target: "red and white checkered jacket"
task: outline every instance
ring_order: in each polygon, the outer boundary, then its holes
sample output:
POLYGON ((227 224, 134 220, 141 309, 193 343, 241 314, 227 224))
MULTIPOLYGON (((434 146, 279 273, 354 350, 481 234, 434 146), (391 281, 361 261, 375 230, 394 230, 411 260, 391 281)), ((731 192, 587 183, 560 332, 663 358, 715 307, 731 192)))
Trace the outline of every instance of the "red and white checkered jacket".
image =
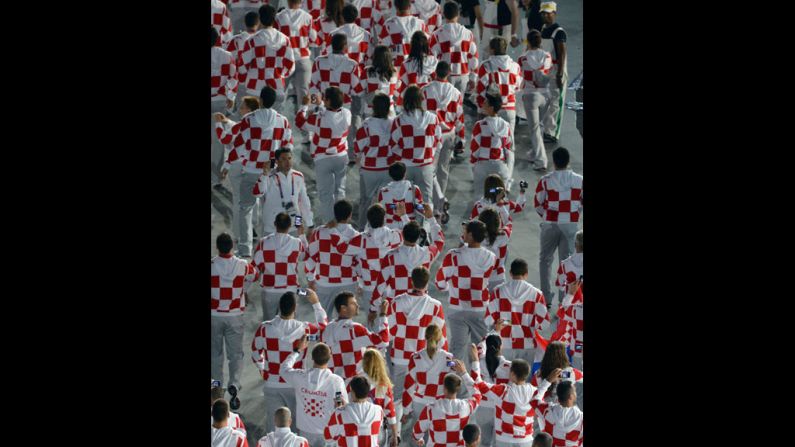
POLYGON ((442 329, 443 340, 442 349, 448 351, 448 346, 444 312, 441 302, 422 292, 412 290, 407 293, 401 294, 391 301, 388 314, 388 322, 392 341, 390 357, 394 364, 403 365, 408 365, 412 355, 426 347, 425 330, 431 323, 442 329))
POLYGON ((583 206, 582 202, 583 194, 583 176, 577 174, 570 170, 557 171, 557 170, 542 177, 537 186, 534 201, 534 207, 543 220, 547 222, 566 223, 577 223, 583 206))
POLYGON ((347 24, 335 29, 326 35, 327 41, 322 54, 325 55, 331 54, 331 39, 334 34, 343 34, 347 36, 347 50, 346 55, 359 64, 360 72, 360 76, 366 65, 370 62, 376 43, 374 35, 356 24, 347 24))
POLYGON ((271 432, 259 439, 256 447, 310 447, 308 440, 292 432, 290 427, 276 427, 273 432, 271 432))
POLYGON ((361 94, 362 90, 360 78, 360 69, 356 61, 343 54, 329 54, 331 55, 320 56, 316 59, 313 65, 309 89, 309 93, 323 97, 326 89, 329 87, 339 87, 344 96, 344 105, 350 106, 352 100, 351 96, 361 94))
POLYGON ((302 4, 304 10, 308 11, 314 20, 318 20, 322 16, 325 9, 326 0, 304 0, 302 4))
POLYGON ((510 235, 512 230, 512 226, 502 227, 503 234, 498 234, 493 244, 490 244, 488 237, 481 243, 481 246, 487 249, 497 256, 499 263, 499 267, 493 271, 489 279, 491 281, 495 281, 499 279, 504 279, 505 275, 505 264, 507 257, 508 248, 510 240, 510 235))
POLYGON ((348 403, 348 395, 344 380, 328 368, 294 368, 293 365, 300 359, 301 353, 291 353, 282 364, 279 370, 280 374, 284 379, 295 390, 296 404, 296 426, 300 432, 310 433, 321 436, 335 407, 335 397, 338 393, 344 403, 348 403))
MULTIPOLYGON (((426 432, 430 431, 430 441, 427 445, 431 447, 453 447, 464 446, 462 435, 463 429, 467 424, 471 416, 480 403, 481 395, 475 388, 468 400, 443 398, 425 407, 421 412, 413 429, 413 436, 416 441, 422 440, 426 432)), ((465 375, 463 381, 468 387, 472 388, 473 381, 471 377, 465 375)))
POLYGON ((365 372, 364 376, 370 384, 371 389, 367 396, 374 404, 379 406, 384 410, 386 419, 388 425, 396 424, 397 422, 394 400, 393 387, 381 387, 370 377, 365 372))
POLYGON ((559 318, 558 326, 550 338, 553 341, 560 341, 566 344, 571 351, 576 355, 581 355, 583 351, 583 332, 584 328, 583 323, 584 320, 583 315, 584 308, 583 295, 583 286, 573 296, 568 294, 563 299, 557 314, 559 318))
POLYGON ((490 327, 501 319, 511 324, 503 327, 499 334, 503 341, 503 348, 509 348, 519 350, 527 350, 535 347, 535 340, 534 333, 536 329, 544 330, 550 321, 546 306, 546 302, 542 292, 524 280, 509 279, 492 291, 485 318, 486 325, 490 327))
POLYGON ((334 20, 328 19, 325 15, 321 18, 313 20, 313 26, 316 36, 314 42, 310 42, 310 46, 319 48, 322 52, 330 43, 330 33, 339 27, 334 20))
POLYGON ((354 153, 361 156, 360 169, 368 171, 386 171, 391 164, 394 157, 391 152, 389 142, 391 134, 392 118, 384 118, 369 117, 363 121, 361 127, 357 130, 356 137, 354 144, 354 153))
MULTIPOLYGON (((348 241, 343 241, 337 248, 339 253, 355 256, 358 264, 357 272, 359 279, 359 285, 363 290, 371 291, 375 288, 378 273, 381 269, 381 259, 391 250, 400 246, 403 241, 402 231, 395 229, 391 229, 384 226, 373 229, 368 226, 364 232, 358 234, 348 241)), ((408 218, 404 218, 404 222, 408 223, 408 218)))
POLYGON ((232 163, 237 163, 242 164, 243 159, 246 155, 245 148, 245 144, 236 147, 233 143, 240 129, 240 123, 229 120, 226 122, 216 122, 215 127, 217 138, 222 144, 232 146, 223 165, 223 169, 229 169, 232 163))
POLYGON ((423 89, 423 108, 429 112, 436 114, 439 122, 441 125, 443 134, 453 131, 458 138, 463 140, 465 136, 465 132, 463 106, 463 94, 455 87, 450 82, 436 80, 427 84, 423 89))
POLYGON ((379 406, 367 401, 362 402, 352 402, 342 407, 336 408, 333 412, 324 431, 324 437, 327 442, 335 442, 338 447, 375 447, 379 445, 378 440, 384 417, 384 410, 379 406))
POLYGON ((522 212, 527 202, 526 194, 520 192, 517 198, 517 201, 504 200, 496 204, 486 198, 480 198, 474 205, 469 219, 476 219, 483 210, 489 208, 496 209, 499 213, 504 227, 512 226, 512 214, 522 212))
POLYGON ((490 92, 490 84, 495 94, 499 94, 502 99, 502 109, 509 110, 515 110, 516 96, 516 92, 520 90, 522 79, 521 67, 508 55, 502 55, 500 56, 492 56, 481 64, 478 70, 478 80, 476 88, 478 106, 482 108, 485 102, 485 95, 490 92))
POLYGON ((513 151, 513 137, 510 126, 507 121, 497 115, 492 117, 487 117, 475 123, 472 133, 470 147, 471 151, 470 158, 470 162, 474 164, 480 161, 488 161, 492 160, 501 161, 506 161, 506 151, 513 151))
POLYGON ((435 31, 437 27, 442 26, 442 9, 439 3, 434 0, 413 0, 410 11, 413 16, 417 17, 427 24, 427 29, 426 34, 429 34, 435 31))
POLYGON ((337 248, 343 241, 347 241, 359 234, 351 225, 339 223, 333 228, 324 225, 316 229, 312 234, 308 250, 304 262, 307 281, 315 281, 320 285, 326 286, 333 285, 351 285, 357 282, 357 270, 358 262, 355 256, 341 254, 337 248))
POLYGON ((248 447, 248 444, 246 436, 243 432, 239 431, 227 426, 223 428, 219 429, 211 427, 212 446, 216 447, 248 447))
POLYGON ((557 272, 556 286, 560 288, 565 289, 567 285, 578 280, 583 274, 583 253, 574 253, 568 258, 561 262, 557 272))
MULTIPOLYGON (((392 181, 378 191, 376 202, 382 204, 386 210, 385 221, 385 226, 394 229, 399 229, 403 227, 402 219, 396 213, 396 205, 401 202, 405 203, 406 216, 411 220, 415 220, 415 212, 422 215, 416 208, 418 204, 423 204, 423 198, 419 187, 406 180, 392 181)), ((395 161, 394 156, 390 159, 390 164, 395 161)))
POLYGON ((406 59, 399 69, 399 80, 397 88, 398 90, 396 101, 397 101, 398 110, 401 111, 403 103, 403 95, 406 89, 411 85, 416 85, 421 89, 427 85, 436 78, 435 71, 438 61, 436 57, 432 55, 424 55, 422 67, 414 60, 406 59))
POLYGON ((492 384, 484 381, 480 369, 479 363, 473 361, 472 366, 477 372, 476 386, 481 393, 495 404, 495 440, 499 443, 507 443, 530 442, 533 437, 534 409, 531 403, 537 389, 528 383, 518 385, 513 383, 501 384, 492 384))
POLYGON ((391 50, 394 68, 399 69, 405 58, 410 53, 410 44, 412 35, 417 31, 422 31, 429 35, 428 27, 424 21, 411 15, 407 15, 403 16, 397 15, 386 20, 381 30, 379 37, 381 44, 388 46, 391 50))
POLYGON ((485 312, 489 300, 488 281, 492 271, 499 268, 499 260, 492 252, 485 248, 472 248, 466 246, 449 250, 443 260, 441 267, 437 270, 436 285, 440 291, 449 291, 449 301, 451 309, 485 312))
POLYGON ((350 319, 336 319, 329 323, 321 332, 321 341, 330 347, 332 356, 328 366, 336 374, 343 378, 347 385, 354 376, 363 374, 362 358, 365 350, 370 347, 380 350, 385 349, 389 342, 389 330, 386 317, 377 317, 374 323, 374 327, 379 329, 377 333, 371 332, 363 325, 350 319))
POLYGON ((393 152, 397 157, 395 161, 401 161, 408 167, 418 167, 433 164, 435 151, 441 147, 442 128, 436 115, 426 111, 415 110, 411 112, 402 112, 393 122, 390 143, 393 152))
POLYGON ((532 403, 538 414, 539 429, 543 432, 548 433, 553 439, 553 446, 568 447, 579 447, 583 445, 583 413, 576 405, 571 407, 563 407, 557 403, 551 404, 543 400, 541 397, 551 385, 548 381, 544 379, 539 386, 537 396, 532 403))
MULTIPOLYGON (((290 319, 283 319, 280 315, 260 324, 254 336, 251 346, 251 354, 252 360, 259 370, 267 388, 288 388, 292 387, 280 376, 280 368, 304 335, 318 335, 326 325, 327 316, 321 304, 312 305, 316 322, 312 323, 290 319)), ((299 360, 295 367, 299 369, 306 358, 307 348, 300 355, 299 360)), ((309 364, 313 363, 309 358, 309 364)))
POLYGON ((271 109, 259 109, 244 116, 240 123, 239 131, 234 141, 234 146, 245 146, 245 158, 243 162, 243 168, 244 172, 261 174, 266 166, 274 156, 276 151, 281 148, 287 148, 292 149, 293 145, 292 132, 290 125, 286 117, 271 109))
POLYGON ((211 21, 211 25, 215 28, 219 35, 215 45, 222 46, 229 42, 232 36, 231 20, 228 13, 227 6, 218 0, 210 0, 212 12, 211 21))
POLYGON ((529 50, 519 57, 517 62, 521 68, 522 76, 522 90, 530 92, 538 90, 540 88, 546 89, 547 86, 539 84, 540 80, 535 78, 538 71, 544 75, 549 75, 552 65, 552 57, 550 53, 541 49, 536 50, 529 50))
MULTIPOLYGON (((493 377, 489 374, 485 358, 486 350, 486 346, 485 341, 487 336, 496 333, 492 332, 484 337, 477 345, 479 360, 479 368, 478 370, 471 361, 470 375, 476 382, 481 374, 486 374, 486 378, 496 384, 507 384, 510 379, 510 369, 513 361, 508 360, 502 355, 498 356, 499 361, 493 377)), ((493 409, 497 407, 493 400, 489 400, 487 396, 483 394, 480 406, 493 409)))
POLYGON ((244 260, 230 254, 213 257, 211 261, 211 314, 216 316, 233 315, 241 315, 245 310, 246 301, 245 294, 246 284, 256 280, 258 273, 255 267, 244 260))
POLYGON ((329 110, 322 106, 316 106, 310 114, 308 106, 302 106, 297 113, 295 122, 298 129, 312 133, 312 157, 315 161, 326 158, 347 154, 348 146, 347 138, 352 118, 350 110, 343 108, 336 110, 329 110))
POLYGON ((363 99, 365 116, 373 116, 372 99, 376 93, 383 93, 390 97, 390 117, 394 117, 394 98, 396 94, 398 81, 397 72, 394 72, 391 78, 387 80, 383 79, 377 74, 369 74, 370 67, 366 67, 361 73, 362 77, 361 82, 362 86, 361 91, 364 96, 363 99))
POLYGON ((269 292, 284 291, 298 286, 298 259, 303 258, 308 246, 305 236, 298 238, 285 233, 273 233, 262 238, 255 248, 252 262, 257 268, 261 275, 260 287, 269 292))
POLYGON ((404 390, 402 398, 403 414, 412 413, 412 403, 429 404, 444 397, 444 376, 455 371, 447 364, 453 361, 454 355, 442 349, 437 350, 432 359, 428 356, 427 349, 415 353, 411 356, 404 384, 404 390))
MULTIPOLYGON (((245 46, 245 42, 254 34, 251 34, 246 31, 242 31, 232 37, 225 47, 226 51, 230 52, 235 62, 236 67, 242 66, 242 53, 245 46)), ((237 73, 237 81, 245 87, 246 76, 238 70, 237 73)))
POLYGON ((369 31, 374 37, 379 35, 385 20, 383 16, 377 0, 350 0, 345 2, 351 4, 357 7, 359 13, 355 23, 362 28, 369 31))
MULTIPOLYGON (((561 381, 576 383, 583 383, 584 379, 584 375, 582 371, 576 368, 570 366, 563 369, 563 375, 568 371, 569 378, 561 378, 561 381)), ((529 383, 535 387, 539 387, 539 383, 545 381, 545 380, 540 377, 540 369, 536 373, 531 376, 529 383)), ((549 402, 557 402, 557 394, 547 391, 543 394, 543 398, 549 402)))
POLYGON ((457 23, 446 23, 433 32, 429 43, 431 50, 436 56, 441 61, 447 62, 450 66, 450 76, 455 76, 468 75, 471 81, 476 81, 479 58, 479 54, 477 46, 475 42, 473 33, 465 27, 457 23))
POLYGON ((211 72, 211 101, 222 101, 229 100, 234 101, 238 86, 236 67, 235 62, 231 53, 219 47, 212 47, 211 61, 212 65, 211 72))
POLYGON ((376 281, 376 288, 373 292, 370 304, 370 311, 375 313, 383 298, 390 302, 393 298, 409 291, 413 288, 411 273, 415 267, 423 266, 429 269, 431 265, 443 250, 445 240, 441 227, 435 219, 429 220, 430 226, 429 237, 432 241, 431 245, 425 247, 417 245, 412 246, 402 245, 396 249, 388 252, 381 262, 381 268, 376 281))
POLYGON ((274 27, 289 38, 295 60, 310 58, 311 53, 309 44, 317 39, 316 31, 313 26, 313 20, 311 15, 302 9, 285 9, 276 15, 274 27))
POLYGON ((239 68, 239 72, 246 75, 246 89, 257 94, 266 86, 270 86, 278 92, 284 92, 286 87, 286 80, 295 72, 295 59, 290 40, 286 35, 271 27, 260 30, 246 41, 241 57, 242 64, 239 68))

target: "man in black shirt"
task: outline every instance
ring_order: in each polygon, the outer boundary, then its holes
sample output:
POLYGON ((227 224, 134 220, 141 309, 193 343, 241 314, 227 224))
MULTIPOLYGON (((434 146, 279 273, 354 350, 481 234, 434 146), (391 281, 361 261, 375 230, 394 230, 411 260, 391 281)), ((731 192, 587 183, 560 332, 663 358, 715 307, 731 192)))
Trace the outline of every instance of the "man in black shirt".
POLYGON ((544 129, 544 143, 557 143, 560 135, 565 97, 565 89, 568 78, 567 73, 567 53, 566 44, 567 36, 565 31, 556 21, 556 12, 557 6, 555 2, 547 1, 540 4, 541 14, 544 24, 541 30, 542 44, 542 49, 551 53, 553 66, 550 72, 551 81, 549 85, 549 95, 545 105, 541 111, 542 121, 544 129))

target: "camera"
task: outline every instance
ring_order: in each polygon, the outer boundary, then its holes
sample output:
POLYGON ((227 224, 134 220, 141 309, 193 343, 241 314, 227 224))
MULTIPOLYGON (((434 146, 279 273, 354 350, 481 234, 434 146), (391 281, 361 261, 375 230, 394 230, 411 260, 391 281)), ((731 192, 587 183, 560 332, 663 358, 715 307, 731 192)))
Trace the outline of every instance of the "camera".
POLYGON ((454 367, 456 363, 453 361, 448 361, 447 364, 448 367, 454 367))
POLYGON ((297 288, 297 294, 300 296, 306 296, 307 294, 307 293, 306 289, 302 288, 297 288))
POLYGON ((571 371, 562 371, 561 374, 561 378, 565 379, 569 379, 571 376, 571 371))
POLYGON ((235 385, 230 385, 227 390, 232 397, 229 401, 229 403, 230 409, 234 410, 238 410, 240 406, 240 400, 237 396, 238 392, 238 390, 235 385))
POLYGON ((391 210, 395 210, 396 208, 396 204, 394 203, 388 203, 387 206, 387 208, 391 210))
POLYGON ((301 226, 302 226, 302 218, 300 215, 296 215, 295 218, 295 222, 294 224, 296 227, 301 226))
POLYGON ((221 386, 221 381, 217 380, 212 380, 211 383, 211 388, 216 388, 221 386))
POLYGON ((501 187, 497 187, 495 188, 491 188, 490 187, 489 192, 493 194, 495 193, 499 193, 503 191, 504 189, 501 187))
POLYGON ((338 391, 335 394, 335 396, 334 401, 337 406, 341 406, 343 403, 342 396, 341 398, 342 393, 338 391))
POLYGON ((522 180, 522 181, 519 182, 520 189, 527 189, 529 185, 527 181, 522 180))
POLYGON ((424 205, 422 204, 418 204, 415 206, 416 210, 421 212, 424 211, 424 205))
POLYGON ((315 342, 319 341, 320 335, 319 337, 319 333, 315 333, 313 334, 308 334, 307 339, 310 342, 315 342))

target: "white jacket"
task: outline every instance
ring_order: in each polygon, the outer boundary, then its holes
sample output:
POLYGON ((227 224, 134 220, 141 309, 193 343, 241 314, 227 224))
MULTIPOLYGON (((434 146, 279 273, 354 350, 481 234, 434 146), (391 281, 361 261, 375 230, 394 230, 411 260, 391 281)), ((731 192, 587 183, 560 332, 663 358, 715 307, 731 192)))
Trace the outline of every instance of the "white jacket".
POLYGON ((322 369, 314 368, 306 370, 291 368, 300 357, 300 353, 292 353, 285 360, 280 369, 280 375, 287 382, 292 385, 296 392, 296 426, 300 431, 321 435, 324 430, 335 407, 334 400, 337 392, 341 398, 347 404, 348 398, 343 379, 335 374, 329 369, 322 369))
POLYGON ((291 169, 287 175, 276 169, 267 175, 261 175, 254 190, 254 196, 265 198, 261 202, 264 209, 263 216, 265 234, 276 232, 274 222, 276 215, 282 212, 287 212, 294 221, 295 214, 302 216, 303 226, 307 228, 314 225, 311 204, 307 194, 304 176, 301 172, 291 169), (292 207, 286 210, 283 203, 293 203, 292 207))
POLYGON ((212 428, 212 447, 243 447, 246 443, 246 436, 241 432, 233 429, 227 426, 221 429, 212 428))
POLYGON ((277 427, 274 431, 269 433, 258 440, 257 447, 309 447, 308 441, 304 438, 292 432, 289 427, 277 427))

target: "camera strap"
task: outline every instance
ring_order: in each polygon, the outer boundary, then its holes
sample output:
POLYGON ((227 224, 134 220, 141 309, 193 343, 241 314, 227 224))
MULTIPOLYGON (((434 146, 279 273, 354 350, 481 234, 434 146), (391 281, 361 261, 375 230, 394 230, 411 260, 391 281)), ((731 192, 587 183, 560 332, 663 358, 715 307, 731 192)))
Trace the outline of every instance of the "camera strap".
MULTIPOLYGON (((284 198, 282 190, 281 182, 280 181, 279 175, 278 171, 275 175, 278 184, 281 201, 284 202, 284 198)), ((290 197, 291 201, 294 195, 294 181, 295 177, 291 175, 291 195, 290 197)))

